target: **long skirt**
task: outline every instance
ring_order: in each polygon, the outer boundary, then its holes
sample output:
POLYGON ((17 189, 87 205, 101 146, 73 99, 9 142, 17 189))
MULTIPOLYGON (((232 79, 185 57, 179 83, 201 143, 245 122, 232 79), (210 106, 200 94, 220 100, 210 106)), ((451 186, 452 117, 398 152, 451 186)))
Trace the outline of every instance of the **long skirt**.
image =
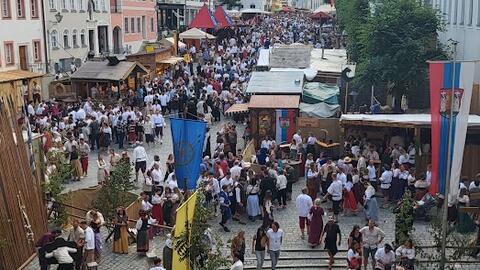
POLYGON ((172 212, 172 203, 170 201, 166 201, 163 206, 163 216, 165 225, 167 225, 171 226, 172 224, 171 214, 172 212))
POLYGON ((406 186, 406 180, 401 179, 397 178, 393 178, 391 188, 390 187, 391 195, 391 199, 394 201, 400 200, 402 198, 405 191, 406 186))
POLYGON ((157 220, 157 221, 159 225, 163 225, 164 223, 163 214, 163 210, 161 205, 159 204, 154 204, 152 208, 152 215, 153 219, 157 220))
POLYGON ((365 216, 367 220, 374 219, 372 220, 378 221, 378 214, 379 210, 377 201, 375 197, 369 199, 366 203, 364 211, 365 211, 365 216))
POLYGON ((95 244, 95 255, 97 259, 100 258, 101 252, 102 254, 103 247, 103 243, 102 234, 100 233, 96 233, 94 234, 95 244))
POLYGON ((176 211, 179 205, 179 203, 177 202, 172 204, 171 215, 171 221, 172 225, 175 225, 176 221, 176 211))
POLYGON ((362 205, 363 205, 364 201, 363 196, 364 196, 365 188, 361 183, 355 183, 353 186, 352 191, 354 195, 356 201, 362 205))
POLYGON ((312 179, 309 179, 308 178, 307 183, 308 194, 311 198, 313 202, 317 197, 317 193, 319 189, 319 187, 318 182, 316 178, 310 178, 312 179))
POLYGON ((249 195, 247 199, 247 213, 249 217, 255 217, 261 215, 261 209, 259 205, 259 198, 258 194, 254 194, 256 195, 249 195))
POLYGON ((137 252, 140 253, 145 253, 149 251, 149 242, 147 230, 138 230, 137 233, 137 252))
POLYGON ((476 227, 476 226, 469 214, 460 212, 458 214, 458 221, 457 228, 457 232, 462 233, 467 233, 475 231, 476 227))
POLYGON ((85 174, 88 170, 88 156, 84 157, 81 157, 80 160, 83 174, 84 172, 85 174))
POLYGON ((310 222, 308 237, 308 243, 313 246, 315 246, 319 245, 320 236, 321 236, 323 229, 323 223, 322 216, 317 216, 319 217, 313 217, 311 221, 310 222))
POLYGON ((78 178, 82 176, 83 176, 83 172, 81 164, 79 160, 77 159, 73 160, 71 160, 70 163, 73 169, 73 173, 74 177, 78 178))
POLYGON ((120 236, 118 239, 114 240, 112 250, 115 253, 124 254, 128 254, 128 235, 127 226, 120 226, 119 231, 120 229, 120 236))
POLYGON ((172 264, 173 250, 167 246, 165 246, 163 250, 163 266, 164 266, 166 270, 172 270, 172 264))
POLYGON ((127 138, 128 142, 132 144, 133 143, 137 140, 136 132, 128 132, 127 138))
POLYGON ((351 211, 356 211, 357 209, 357 202, 355 198, 354 194, 351 190, 350 192, 345 192, 344 195, 344 209, 353 210, 351 211))

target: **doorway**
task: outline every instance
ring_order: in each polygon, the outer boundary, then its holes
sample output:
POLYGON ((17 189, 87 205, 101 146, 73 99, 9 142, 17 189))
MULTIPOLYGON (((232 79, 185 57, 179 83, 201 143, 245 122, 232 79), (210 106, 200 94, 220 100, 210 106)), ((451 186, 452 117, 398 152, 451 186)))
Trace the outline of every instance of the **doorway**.
POLYGON ((98 44, 99 52, 100 54, 107 53, 107 55, 109 51, 108 34, 108 26, 98 26, 98 44))
POLYGON ((19 46, 19 55, 20 69, 23 70, 28 70, 27 53, 27 46, 19 46))
POLYGON ((89 39, 88 43, 89 41, 89 50, 95 53, 95 37, 94 30, 88 30, 89 39))
POLYGON ((121 28, 117 26, 113 29, 113 50, 114 54, 119 54, 121 53, 122 43, 121 28))

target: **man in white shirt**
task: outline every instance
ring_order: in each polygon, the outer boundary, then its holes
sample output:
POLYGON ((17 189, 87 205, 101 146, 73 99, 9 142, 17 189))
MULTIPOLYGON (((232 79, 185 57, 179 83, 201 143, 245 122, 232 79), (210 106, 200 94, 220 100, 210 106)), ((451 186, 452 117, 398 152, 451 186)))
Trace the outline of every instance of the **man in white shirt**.
POLYGON ((297 146, 297 151, 298 149, 299 151, 302 146, 303 141, 302 139, 300 130, 298 130, 293 136, 292 138, 295 143, 297 146))
MULTIPOLYGON (((71 257, 69 253, 76 253, 78 249, 67 246, 60 246, 51 252, 47 253, 45 253, 45 258, 50 258, 54 257, 59 265, 58 269, 74 269, 74 261, 72 257, 71 257)), ((54 241, 57 243, 68 243, 63 239, 58 239, 62 237, 60 236, 54 241)))
POLYGON ((222 190, 223 186, 228 186, 229 190, 233 187, 234 181, 232 177, 230 172, 227 172, 225 177, 221 179, 220 183, 220 187, 222 190))
POLYGON ((341 181, 343 186, 345 186, 345 185, 347 181, 347 177, 345 173, 344 174, 344 170, 343 167, 339 167, 341 166, 337 167, 337 173, 336 178, 340 181, 341 181))
POLYGON ((153 169, 151 170, 152 178, 154 185, 159 186, 161 186, 163 189, 165 185, 164 180, 164 176, 161 171, 159 163, 158 164, 157 162, 153 164, 153 169))
POLYGON ((379 179, 380 181, 380 185, 381 189, 386 201, 389 201, 389 191, 393 177, 393 173, 390 168, 390 166, 386 164, 383 172, 379 179))
POLYGON ((340 211, 340 206, 343 196, 343 183, 335 176, 334 175, 334 179, 330 185, 327 190, 327 195, 323 198, 325 199, 330 195, 331 195, 332 205, 335 221, 338 221, 338 215, 340 211))
POLYGON ((276 265, 278 261, 280 255, 281 245, 283 241, 284 232, 279 227, 279 223, 275 221, 271 224, 271 228, 266 232, 268 240, 267 244, 268 248, 268 252, 270 256, 272 265, 271 269, 274 270, 276 269, 276 265))
POLYGON ((95 236, 93 230, 90 226, 87 225, 87 221, 81 221, 80 226, 84 231, 85 235, 85 243, 84 247, 85 247, 84 257, 87 264, 90 263, 95 262, 95 236))
POLYGON ((369 164, 367 167, 369 180, 372 186, 376 189, 377 187, 377 177, 376 170, 374 162, 375 161, 371 159, 369 162, 369 164))
POLYGON ((151 116, 152 122, 155 128, 155 136, 156 140, 160 139, 160 142, 162 145, 163 141, 163 129, 165 125, 165 121, 164 118, 161 113, 158 110, 151 116))
POLYGON ((132 158, 135 165, 135 181, 138 181, 138 171, 141 170, 145 181, 146 177, 145 175, 146 171, 147 155, 145 148, 143 147, 141 142, 137 141, 136 143, 136 147, 134 148, 132 158))
POLYGON ((360 229, 360 233, 362 234, 362 243, 363 247, 364 265, 365 269, 367 269, 368 261, 369 256, 371 256, 372 262, 372 268, 375 269, 375 255, 379 244, 384 240, 385 234, 381 229, 375 226, 375 220, 370 219, 367 226, 360 229))
POLYGON ((308 193, 308 189, 307 188, 303 188, 301 193, 296 199, 296 205, 297 211, 299 218, 299 225, 301 232, 301 238, 304 239, 305 237, 305 224, 307 229, 307 234, 309 231, 309 222, 308 218, 309 212, 312 206, 313 206, 313 202, 311 198, 307 193, 308 193))
POLYGON ((231 168, 230 169, 231 176, 234 180, 235 178, 237 181, 240 176, 242 168, 240 167, 240 163, 237 159, 234 163, 234 166, 231 168))
POLYGON ((395 253, 394 253, 392 248, 389 244, 385 244, 385 246, 381 248, 378 249, 375 254, 375 261, 376 261, 375 265, 375 269, 378 270, 388 270, 392 269, 392 264, 394 263, 395 259, 395 253))

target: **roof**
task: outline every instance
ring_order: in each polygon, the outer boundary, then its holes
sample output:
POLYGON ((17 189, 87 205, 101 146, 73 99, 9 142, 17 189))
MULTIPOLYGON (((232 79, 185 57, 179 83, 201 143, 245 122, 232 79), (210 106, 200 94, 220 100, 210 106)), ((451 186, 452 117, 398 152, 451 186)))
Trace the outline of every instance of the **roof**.
POLYGON ((216 37, 201 30, 197 28, 193 28, 179 34, 179 38, 184 39, 204 39, 206 38, 211 39, 215 39, 216 37))
MULTIPOLYGON (((341 73, 343 69, 347 64, 347 54, 345 49, 324 49, 324 59, 322 59, 322 49, 313 49, 311 52, 310 67, 318 71, 325 72, 330 72, 341 73)), ((353 68, 349 65, 350 69, 353 68)))
POLYGON ((214 14, 214 16, 219 24, 220 27, 227 27, 232 26, 234 25, 233 21, 225 11, 222 6, 218 6, 215 11, 214 14))
MULTIPOLYGON (((174 44, 174 38, 172 37, 168 37, 164 39, 172 45, 174 44)), ((186 48, 186 44, 180 41, 178 41, 178 44, 179 48, 186 48)))
POLYGON ((253 72, 248 84, 247 89, 247 94, 295 94, 302 95, 304 76, 304 72, 300 70, 296 71, 290 70, 292 71, 275 71, 257 72, 253 72))
POLYGON ((137 62, 122 61, 115 65, 109 65, 109 61, 87 61, 74 73, 70 76, 72 80, 78 79, 93 80, 98 80, 117 81, 126 79, 131 73, 135 70, 139 72, 148 73, 147 69, 144 66, 137 62))
POLYGON ((311 117, 328 118, 334 116, 339 109, 340 109, 340 105, 336 104, 337 105, 331 105, 324 102, 320 102, 315 104, 311 104, 305 103, 301 102, 303 103, 300 103, 300 112, 311 117))
POLYGON ((170 64, 173 65, 178 63, 179 62, 185 61, 183 60, 185 59, 181 57, 171 56, 170 58, 161 60, 156 63, 170 64))
POLYGON ((241 113, 248 112, 249 110, 249 103, 241 103, 239 104, 234 104, 225 111, 225 114, 230 114, 241 113))
POLYGON ((335 12, 336 10, 335 6, 333 6, 329 4, 324 4, 322 5, 321 5, 316 9, 312 12, 314 13, 323 12, 335 12))
POLYGON ((277 68, 307 68, 310 64, 311 60, 311 56, 312 46, 296 43, 294 43, 289 45, 275 44, 270 52, 270 66, 277 68))
POLYGON ((255 14, 271 14, 271 12, 266 11, 258 9, 244 9, 239 11, 241 12, 239 13, 244 14, 248 14, 246 13, 255 14))
POLYGON ((257 66, 270 66, 269 55, 270 55, 270 51, 271 50, 262 48, 260 49, 259 50, 258 58, 257 62, 257 66))
POLYGON ((252 109, 253 108, 259 108, 280 109, 299 109, 300 96, 296 95, 255 95, 251 97, 250 102, 248 108, 252 109))
MULTIPOLYGON (((430 127, 431 123, 431 114, 343 114, 340 119, 341 124, 361 125, 368 126, 379 126, 402 127, 430 127)), ((468 123, 468 127, 480 127, 480 116, 476 115, 469 115, 468 123)))
POLYGON ((19 80, 35 78, 41 77, 44 75, 43 74, 22 70, 10 70, 12 71, 8 71, 0 72, 0 83, 7 82, 15 81, 19 80))
POLYGON ((195 17, 191 22, 189 25, 189 28, 202 28, 209 29, 214 28, 218 26, 218 23, 216 19, 205 4, 200 9, 195 17))

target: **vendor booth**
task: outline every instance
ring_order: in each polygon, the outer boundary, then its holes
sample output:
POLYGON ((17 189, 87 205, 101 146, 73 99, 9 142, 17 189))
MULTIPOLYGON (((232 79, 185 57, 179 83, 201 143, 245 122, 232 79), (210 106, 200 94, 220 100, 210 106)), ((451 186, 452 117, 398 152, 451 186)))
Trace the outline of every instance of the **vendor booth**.
POLYGON ((203 40, 212 40, 216 38, 215 36, 207 33, 197 28, 193 28, 179 34, 179 38, 186 44, 190 46, 194 45, 196 48, 200 48, 201 42, 203 40))
POLYGON ((254 139, 256 148, 259 148, 261 141, 266 137, 274 138, 278 143, 291 141, 296 129, 296 120, 298 115, 300 98, 298 95, 255 95, 251 97, 248 107, 250 111, 250 124, 252 131, 252 138, 254 139))
POLYGON ((272 95, 284 94, 287 95, 296 95, 300 96, 302 94, 304 81, 304 72, 300 70, 286 70, 282 71, 253 72, 247 87, 246 93, 249 95, 265 95, 263 94, 272 95))
POLYGON ((147 42, 149 43, 144 43, 138 52, 127 56, 127 61, 137 62, 144 66, 149 72, 148 74, 152 77, 162 73, 164 69, 168 68, 169 65, 165 66, 165 64, 170 62, 177 63, 173 60, 179 58, 175 56, 173 51, 172 53, 172 44, 165 45, 158 43, 151 43, 147 42))
MULTIPOLYGON (((425 172, 427 166, 431 160, 430 143, 431 145, 431 114, 342 114, 340 121, 341 125, 344 129, 344 135, 346 139, 349 135, 360 136, 366 136, 372 142, 381 143, 386 139, 390 140, 390 145, 396 144, 407 147, 409 143, 413 141, 417 147, 416 156, 416 173, 420 174, 425 172)), ((468 121, 468 127, 464 152, 464 157, 462 165, 462 175, 474 180, 475 175, 479 172, 480 164, 480 158, 478 154, 480 151, 480 116, 476 115, 470 115, 468 121)))
POLYGON ((24 104, 24 97, 28 100, 33 100, 33 96, 32 89, 34 80, 41 86, 41 78, 43 74, 36 73, 28 71, 20 70, 14 70, 8 71, 0 72, 0 99, 6 99, 11 97, 14 105, 20 112, 24 104), (22 90, 22 86, 23 84, 27 85, 27 91, 25 96, 23 95, 22 90))
POLYGON ((112 95, 118 94, 113 92, 112 88, 118 91, 121 96, 125 95, 129 89, 136 90, 141 84, 142 76, 146 75, 148 71, 143 65, 137 62, 121 61, 112 59, 111 61, 89 61, 83 64, 76 72, 71 75, 71 81, 72 89, 76 94, 76 95, 84 98, 91 97, 102 100, 108 101, 112 95))

